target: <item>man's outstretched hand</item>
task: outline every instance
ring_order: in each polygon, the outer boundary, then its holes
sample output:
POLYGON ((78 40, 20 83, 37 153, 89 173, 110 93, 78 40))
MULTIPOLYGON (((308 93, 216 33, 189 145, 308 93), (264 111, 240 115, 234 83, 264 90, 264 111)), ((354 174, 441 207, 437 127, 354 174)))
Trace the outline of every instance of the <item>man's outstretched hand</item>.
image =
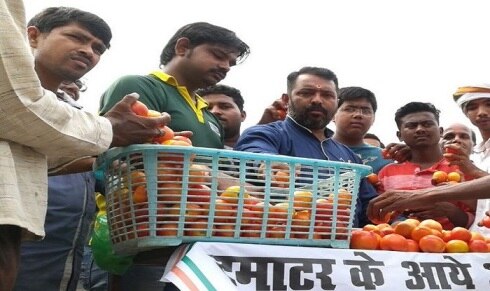
POLYGON ((283 96, 281 98, 274 100, 274 102, 264 110, 264 112, 258 124, 266 124, 280 120, 285 120, 288 109, 288 104, 283 100, 283 96))
POLYGON ((170 115, 166 113, 162 113, 161 117, 144 117, 136 115, 132 110, 131 106, 140 96, 136 93, 132 93, 127 95, 104 115, 112 124, 113 136, 111 147, 124 146, 135 144, 145 143, 154 138, 162 135, 162 130, 158 129, 170 123, 170 115))
POLYGON ((401 213, 408 209, 420 209, 427 205, 428 201, 427 191, 432 188, 415 190, 389 190, 372 199, 369 203, 367 210, 368 219, 372 221, 382 221, 386 215, 392 212, 401 213))

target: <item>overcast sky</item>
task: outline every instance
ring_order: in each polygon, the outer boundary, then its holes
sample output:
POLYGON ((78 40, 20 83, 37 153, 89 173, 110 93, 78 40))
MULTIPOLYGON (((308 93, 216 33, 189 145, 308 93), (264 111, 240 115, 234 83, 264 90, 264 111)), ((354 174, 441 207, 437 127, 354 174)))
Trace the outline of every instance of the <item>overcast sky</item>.
POLYGON ((72 0, 25 0, 28 19, 48 6, 72 6, 95 13, 107 21, 113 32, 112 47, 103 56, 100 62, 86 77, 89 89, 81 98, 86 110, 97 112, 99 96, 117 77, 129 74, 146 74, 158 68, 160 52, 170 37, 182 26, 192 22, 205 21, 231 29, 251 47, 252 53, 245 62, 233 68, 222 83, 236 87, 242 91, 248 116, 241 130, 256 123, 262 114, 263 109, 286 90, 286 75, 304 66, 317 66, 329 68, 337 74, 340 86, 360 86, 375 92, 378 102, 376 120, 371 131, 381 137, 384 143, 396 141, 394 115, 396 109, 411 101, 433 102, 441 111, 441 127, 457 121, 469 124, 452 99, 452 93, 460 86, 477 83, 490 83, 490 50, 488 46, 489 25, 488 20, 489 5, 482 1, 420 0, 400 1, 355 1, 343 0, 261 1, 197 0, 165 1, 143 0, 134 1, 72 0))

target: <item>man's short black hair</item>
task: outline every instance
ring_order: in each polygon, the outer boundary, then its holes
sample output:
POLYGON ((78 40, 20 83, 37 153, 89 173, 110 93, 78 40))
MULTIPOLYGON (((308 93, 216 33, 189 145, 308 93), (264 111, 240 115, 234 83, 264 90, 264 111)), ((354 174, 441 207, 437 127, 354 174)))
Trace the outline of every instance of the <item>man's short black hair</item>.
POLYGON ((287 77, 287 91, 290 96, 292 92, 292 89, 294 86, 297 79, 300 75, 307 74, 314 75, 327 80, 332 81, 334 82, 336 86, 336 90, 338 90, 338 81, 337 77, 334 72, 326 68, 314 67, 304 67, 299 70, 300 71, 291 72, 287 77))
POLYGON ((357 87, 351 86, 353 87, 346 87, 339 89, 338 94, 338 107, 339 107, 346 101, 365 99, 370 103, 374 112, 376 112, 377 108, 377 103, 375 95, 373 92, 367 89, 361 87, 357 87))
POLYGON ((48 33, 55 28, 68 25, 72 23, 76 23, 87 29, 92 34, 103 42, 107 49, 110 47, 110 42, 112 38, 112 33, 110 27, 103 19, 96 15, 76 8, 68 7, 51 7, 45 9, 36 15, 28 22, 27 26, 34 26, 38 28, 41 33, 48 33))
POLYGON ((193 48, 203 44, 216 44, 231 48, 238 52, 238 57, 237 61, 240 62, 246 58, 250 52, 250 48, 247 44, 237 37, 235 33, 225 28, 204 22, 196 22, 184 26, 177 31, 171 38, 163 49, 160 58, 160 64, 165 65, 171 61, 175 55, 175 46, 179 38, 188 38, 192 49, 193 48))
POLYGON ((398 129, 400 129, 401 123, 401 119, 405 116, 412 113, 421 112, 429 112, 433 114, 437 122, 438 125, 439 123, 439 118, 440 112, 432 103, 418 102, 410 102, 405 105, 401 107, 396 111, 395 116, 395 121, 397 125, 398 129))
POLYGON ((380 148, 385 148, 385 146, 383 142, 382 142, 378 136, 372 133, 366 133, 364 137, 364 138, 368 138, 373 139, 379 141, 380 145, 380 148))
POLYGON ((205 97, 206 95, 215 94, 222 94, 227 96, 233 99, 234 103, 236 104, 240 111, 241 112, 243 112, 244 106, 244 100, 241 94, 240 90, 230 86, 219 84, 217 85, 212 86, 205 88, 196 90, 196 94, 202 97, 205 97))

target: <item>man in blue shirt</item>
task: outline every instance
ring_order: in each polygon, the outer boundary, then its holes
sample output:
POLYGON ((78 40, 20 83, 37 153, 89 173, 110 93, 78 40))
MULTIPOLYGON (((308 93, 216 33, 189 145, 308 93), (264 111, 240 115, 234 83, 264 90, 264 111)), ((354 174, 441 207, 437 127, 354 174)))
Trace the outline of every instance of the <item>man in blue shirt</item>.
MULTIPOLYGON (((325 127, 331 121, 337 109, 337 101, 338 81, 336 75, 329 69, 313 67, 304 67, 298 71, 290 73, 287 78, 287 94, 283 95, 284 100, 288 105, 288 114, 285 120, 262 125, 252 126, 243 132, 235 147, 236 150, 260 153, 277 154, 307 158, 322 159, 363 164, 360 158, 346 146, 332 139, 333 132, 325 127)), ((361 227, 369 222, 366 216, 366 209, 369 201, 377 195, 375 189, 363 178, 360 185, 354 222, 354 227, 361 227)))

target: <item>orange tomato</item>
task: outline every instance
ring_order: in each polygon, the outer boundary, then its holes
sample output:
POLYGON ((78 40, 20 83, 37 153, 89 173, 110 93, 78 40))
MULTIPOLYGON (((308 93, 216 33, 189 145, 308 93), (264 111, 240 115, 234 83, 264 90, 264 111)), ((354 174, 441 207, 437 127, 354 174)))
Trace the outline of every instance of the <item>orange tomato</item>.
POLYGON ((372 220, 373 223, 377 225, 387 223, 391 220, 391 218, 394 213, 395 212, 390 212, 386 214, 381 220, 377 220, 377 219, 372 220))
POLYGON ((187 196, 188 201, 202 203, 203 205, 201 206, 209 206, 209 205, 211 198, 211 188, 203 184, 200 184, 196 185, 190 185, 188 189, 188 198, 187 196))
POLYGON ((433 185, 437 185, 441 183, 445 182, 448 180, 448 176, 446 172, 442 171, 435 171, 433 174, 431 181, 433 185))
POLYGON ((462 179, 460 173, 456 172, 451 172, 447 174, 447 181, 461 182, 462 179))
POLYGON ((207 166, 200 164, 191 164, 189 168, 189 182, 192 183, 205 183, 210 181, 210 170, 207 166))
POLYGON ((194 221, 187 223, 186 222, 184 234, 187 236, 195 236, 202 237, 206 236, 207 229, 207 225, 208 223, 206 219, 201 219, 194 221))
POLYGON ((382 237, 380 241, 380 249, 384 250, 401 251, 407 251, 408 249, 408 243, 406 238, 398 234, 388 234, 382 237))
POLYGON ((419 225, 412 230, 411 235, 411 239, 412 239, 418 242, 422 238, 428 235, 433 235, 432 229, 428 227, 419 225))
POLYGON ((411 238, 411 235, 412 231, 418 226, 413 223, 403 221, 399 223, 394 227, 394 233, 396 233, 405 237, 406 238, 411 238))
POLYGON ((147 193, 146 188, 144 185, 139 185, 134 189, 132 197, 135 204, 146 202, 148 201, 147 193))
POLYGON ((130 174, 130 177, 129 180, 126 177, 123 178, 123 183, 125 187, 129 187, 129 181, 131 181, 132 189, 134 190, 137 186, 141 185, 146 184, 146 176, 144 172, 142 171, 137 170, 133 170, 130 174))
POLYGON ((487 215, 481 220, 481 224, 485 227, 490 228, 490 216, 487 216, 487 215))
POLYGON ((289 172, 283 171, 278 171, 274 174, 273 179, 273 180, 277 182, 277 187, 286 188, 289 186, 289 172))
POLYGON ((148 107, 143 103, 137 100, 136 102, 131 105, 131 110, 137 115, 147 117, 148 115, 148 107))
POLYGON ((160 225, 159 225, 157 230, 156 232, 158 236, 170 236, 172 237, 177 236, 178 232, 178 224, 176 223, 165 223, 160 225))
POLYGON ((286 235, 286 226, 283 224, 276 224, 278 225, 274 225, 270 226, 267 228, 266 237, 270 238, 279 239, 284 239, 286 235))
POLYGON ((192 143, 191 139, 185 136, 181 135, 174 135, 173 140, 182 141, 186 142, 190 145, 192 145, 192 143))
POLYGON ((427 227, 431 229, 433 229, 442 233, 443 228, 442 227, 441 223, 433 219, 426 219, 422 221, 421 221, 419 225, 417 226, 423 226, 427 227))
POLYGON ((160 112, 153 110, 149 109, 147 115, 147 117, 161 117, 162 114, 160 112))
POLYGON ((470 253, 471 252, 481 252, 485 253, 489 252, 488 246, 486 242, 482 240, 471 240, 468 245, 470 253))
POLYGON ((161 143, 163 145, 181 146, 192 146, 192 144, 189 144, 187 141, 175 139, 168 139, 170 140, 166 140, 161 143))
POLYGON ((419 245, 420 249, 424 252, 433 253, 442 253, 444 252, 446 248, 446 244, 443 240, 443 239, 435 235, 430 234, 432 235, 427 235, 419 239, 419 245))
POLYGON ((380 239, 379 235, 378 235, 373 232, 362 230, 353 230, 352 233, 350 244, 350 248, 353 249, 358 249, 375 250, 379 248, 380 240, 380 239))
POLYGON ((375 185, 379 183, 379 179, 377 174, 376 173, 372 173, 368 175, 367 174, 366 178, 368 181, 369 182, 373 185, 375 185))
POLYGON ((311 209, 313 197, 313 194, 309 191, 299 190, 294 192, 293 201, 293 205, 294 209, 311 209))
POLYGON ((153 141, 156 143, 162 144, 165 141, 173 139, 175 134, 173 130, 167 126, 164 126, 160 128, 162 130, 163 134, 163 135, 156 137, 155 137, 153 141))
POLYGON ((187 203, 187 205, 185 207, 185 223, 195 221, 201 219, 201 217, 205 212, 203 208, 197 204, 191 203, 187 203))
POLYGON ((221 199, 217 199, 216 198, 214 207, 215 213, 214 223, 215 222, 226 222, 234 220, 235 217, 236 219, 236 209, 233 208, 232 204, 228 203, 221 199))
POLYGON ((471 231, 463 227, 454 227, 450 232, 450 240, 461 240, 467 242, 468 242, 472 239, 472 235, 471 231))
POLYGON ((214 230, 214 236, 223 237, 234 237, 235 225, 231 224, 215 224, 213 228, 214 230))
POLYGON ((407 239, 408 247, 407 251, 410 252, 418 252, 420 251, 418 242, 415 241, 411 239, 407 239))

